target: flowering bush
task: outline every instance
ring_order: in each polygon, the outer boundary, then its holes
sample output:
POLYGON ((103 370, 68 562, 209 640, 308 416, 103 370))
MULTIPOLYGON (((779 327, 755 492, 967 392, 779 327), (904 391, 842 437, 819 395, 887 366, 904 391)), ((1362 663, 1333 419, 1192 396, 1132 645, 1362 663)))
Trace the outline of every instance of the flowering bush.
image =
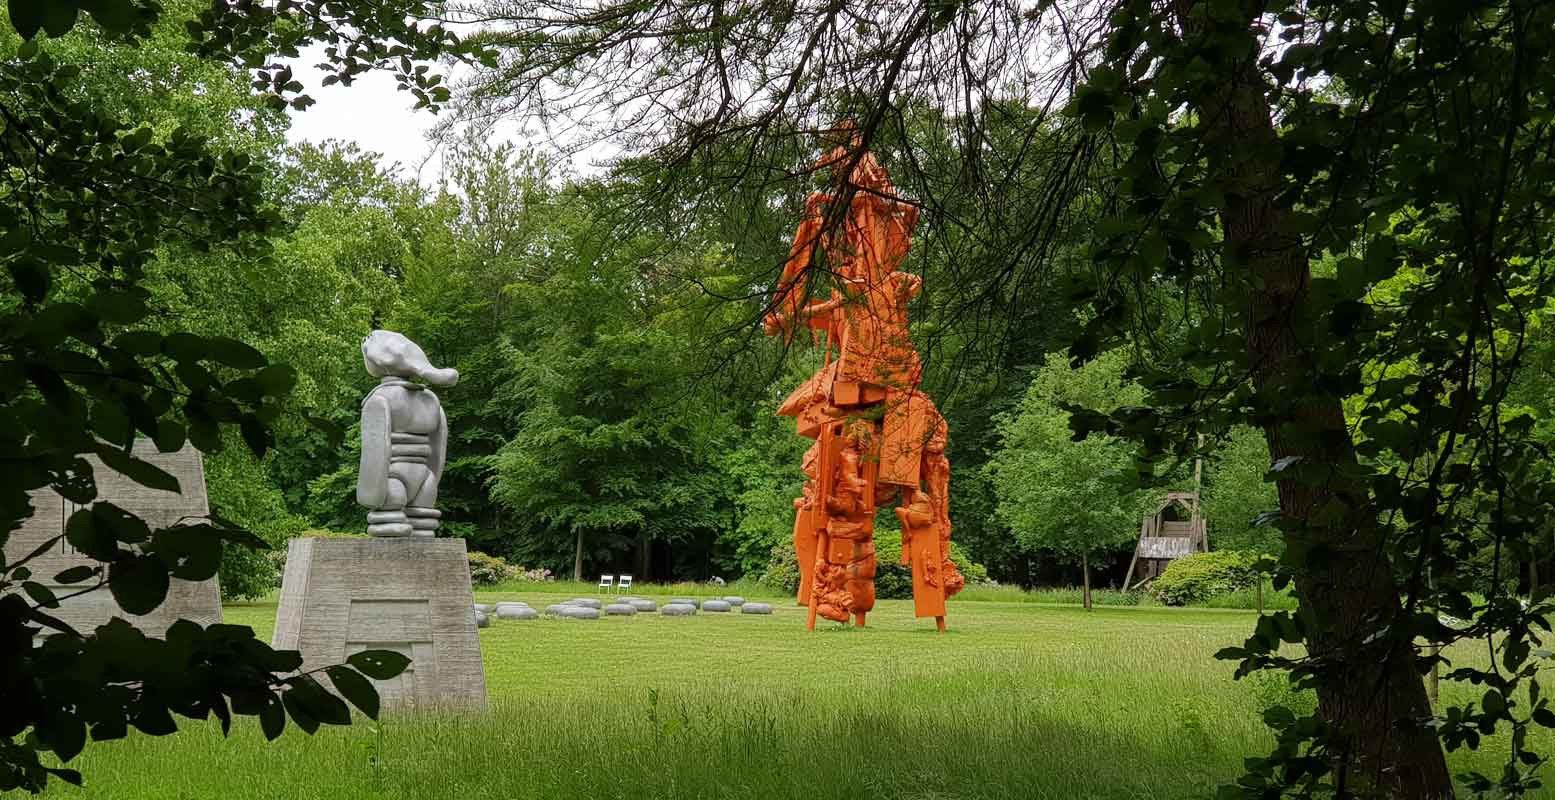
POLYGON ((529 582, 544 582, 554 580, 554 576, 551 570, 546 568, 526 569, 520 568, 520 573, 516 579, 529 582))
POLYGON ((469 551, 468 556, 471 578, 472 582, 479 585, 491 585, 501 583, 512 579, 520 572, 519 568, 508 564, 503 558, 476 551, 469 551))

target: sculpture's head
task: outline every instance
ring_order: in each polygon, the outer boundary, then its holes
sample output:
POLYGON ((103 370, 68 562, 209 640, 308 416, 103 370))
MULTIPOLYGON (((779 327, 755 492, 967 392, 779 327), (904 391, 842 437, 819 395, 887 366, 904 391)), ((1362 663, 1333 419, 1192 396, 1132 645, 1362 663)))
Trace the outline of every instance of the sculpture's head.
POLYGON ((395 332, 380 330, 375 330, 366 337, 362 344, 362 352, 367 371, 375 377, 390 377, 417 378, 436 386, 452 386, 458 382, 458 371, 451 368, 440 369, 432 366, 423 350, 403 335, 395 332))
POLYGON ((862 135, 856 122, 848 117, 836 121, 828 133, 836 146, 854 150, 858 149, 862 143, 862 135))

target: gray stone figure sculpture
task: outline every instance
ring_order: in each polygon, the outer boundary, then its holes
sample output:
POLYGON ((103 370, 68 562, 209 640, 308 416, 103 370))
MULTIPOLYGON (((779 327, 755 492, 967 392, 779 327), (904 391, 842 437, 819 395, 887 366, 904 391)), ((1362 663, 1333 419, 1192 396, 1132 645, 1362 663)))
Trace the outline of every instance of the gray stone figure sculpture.
POLYGON ((446 457, 447 421, 437 396, 414 378, 435 386, 454 386, 459 378, 457 370, 434 368, 421 348, 400 333, 375 329, 361 344, 366 371, 382 380, 362 401, 361 415, 362 441, 357 497, 358 503, 368 508, 368 534, 381 537, 434 536, 442 513, 435 508, 438 486, 446 457))

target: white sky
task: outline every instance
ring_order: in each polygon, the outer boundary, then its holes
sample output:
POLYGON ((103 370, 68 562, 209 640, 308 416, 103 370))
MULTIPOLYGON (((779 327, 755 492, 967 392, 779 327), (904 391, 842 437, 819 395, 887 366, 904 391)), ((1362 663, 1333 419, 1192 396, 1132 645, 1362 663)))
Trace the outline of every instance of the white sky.
MULTIPOLYGON (((361 76, 349 87, 319 85, 325 74, 311 65, 322 61, 322 46, 306 50, 293 63, 294 70, 307 87, 306 91, 317 103, 304 112, 291 112, 291 126, 287 133, 288 142, 334 140, 355 141, 362 149, 382 153, 384 165, 399 161, 402 175, 417 178, 425 185, 436 183, 441 167, 440 153, 425 136, 446 112, 436 116, 426 109, 412 110, 416 98, 407 91, 398 91, 393 76, 384 72, 373 71, 361 76)), ((451 76, 444 69, 445 81, 451 76)))
MULTIPOLYGON (((426 138, 438 122, 452 113, 448 108, 436 115, 426 109, 412 110, 416 100, 410 92, 397 90, 393 74, 375 70, 358 77, 350 87, 320 85, 325 74, 312 66, 324 60, 322 44, 304 49, 299 57, 289 62, 315 104, 303 112, 288 111, 292 121, 286 137, 291 144, 306 141, 317 143, 329 139, 355 142, 362 150, 380 153, 383 167, 398 162, 401 177, 415 177, 423 186, 434 187, 441 175, 443 147, 426 138)), ((619 152, 613 147, 599 143, 566 159, 575 173, 590 173, 619 152)), ((528 135, 516 124, 497 123, 492 138, 520 145, 548 145, 543 135, 528 135)), ((435 66, 447 84, 457 83, 462 66, 441 64, 435 66)))

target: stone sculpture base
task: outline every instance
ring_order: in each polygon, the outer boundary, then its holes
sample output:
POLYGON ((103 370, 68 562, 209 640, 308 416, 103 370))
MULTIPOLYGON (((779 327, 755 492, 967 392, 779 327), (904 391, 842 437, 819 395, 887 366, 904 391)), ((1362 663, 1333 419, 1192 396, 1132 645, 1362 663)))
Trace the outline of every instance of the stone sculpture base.
POLYGON ((302 652, 305 671, 343 662, 349 655, 365 650, 395 650, 412 658, 412 664, 398 677, 376 683, 384 708, 484 708, 487 700, 484 673, 473 610, 473 598, 465 543, 462 539, 413 537, 409 538, 334 539, 300 538, 290 541, 272 646, 302 652))
MULTIPOLYGON (((180 450, 161 454, 149 439, 136 439, 132 452, 135 457, 150 462, 178 479, 180 493, 149 489, 106 467, 96 456, 87 456, 97 485, 98 500, 110 502, 139 517, 153 530, 183 523, 203 522, 209 513, 201 453, 187 443, 180 450)), ((44 610, 84 634, 118 616, 150 636, 163 638, 168 628, 179 619, 188 619, 206 627, 223 621, 218 581, 214 576, 199 583, 172 578, 165 601, 147 615, 133 615, 120 608, 106 587, 62 601, 60 608, 44 610)), ((21 560, 48 541, 64 535, 69 517, 82 508, 48 488, 29 493, 33 511, 3 545, 6 562, 21 560)), ((77 552, 64 538, 58 538, 50 549, 26 564, 34 579, 61 597, 80 590, 87 584, 59 585, 53 577, 67 569, 79 566, 99 567, 103 565, 77 552)), ((45 628, 44 637, 54 631, 45 628)))

